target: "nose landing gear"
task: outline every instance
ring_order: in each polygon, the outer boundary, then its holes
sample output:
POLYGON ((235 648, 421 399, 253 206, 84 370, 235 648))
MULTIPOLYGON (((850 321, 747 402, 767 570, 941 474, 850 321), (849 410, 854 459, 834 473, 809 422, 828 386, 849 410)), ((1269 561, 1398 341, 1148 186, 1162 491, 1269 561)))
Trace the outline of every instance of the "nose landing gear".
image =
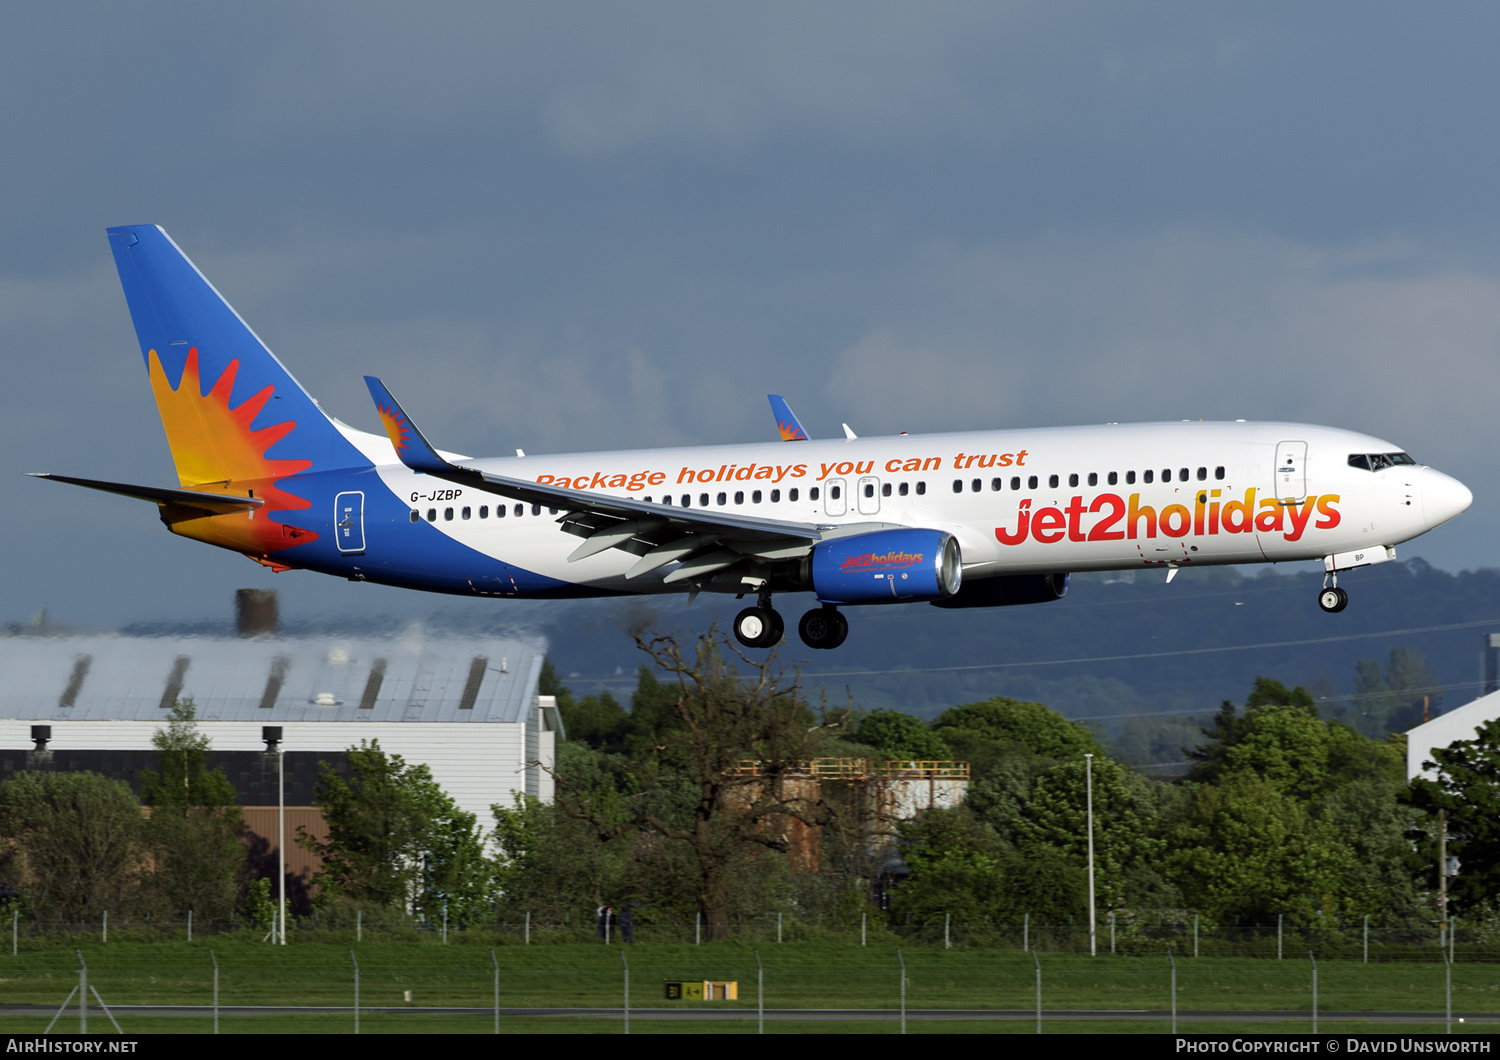
POLYGON ((833 605, 825 604, 820 607, 806 612, 799 623, 799 636, 808 647, 816 649, 834 649, 841 645, 848 635, 848 621, 833 605))
POLYGON ((1337 586, 1337 573, 1331 573, 1325 576, 1325 584, 1319 595, 1319 605, 1322 610, 1328 613, 1337 613, 1342 611, 1346 608, 1348 601, 1348 593, 1337 586))

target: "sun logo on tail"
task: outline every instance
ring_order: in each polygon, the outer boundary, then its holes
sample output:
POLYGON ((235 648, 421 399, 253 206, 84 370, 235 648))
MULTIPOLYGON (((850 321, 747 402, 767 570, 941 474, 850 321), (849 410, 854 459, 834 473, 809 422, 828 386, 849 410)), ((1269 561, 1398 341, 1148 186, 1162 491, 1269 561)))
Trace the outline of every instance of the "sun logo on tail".
POLYGON ((150 380, 182 487, 242 496, 250 494, 266 500, 266 506, 257 513, 187 518, 168 523, 175 532, 257 556, 317 539, 316 532, 287 525, 270 518, 270 513, 310 508, 309 500, 279 489, 280 481, 312 467, 312 460, 269 458, 266 453, 295 430, 297 423, 290 420, 255 429, 254 422, 274 396, 275 387, 268 385, 233 408, 229 407, 240 361, 231 360, 207 392, 202 389, 198 348, 193 346, 188 352, 179 381, 173 387, 155 349, 148 354, 150 380))
POLYGON ((796 422, 788 423, 778 421, 778 426, 781 436, 782 441, 786 441, 807 440, 807 436, 800 426, 796 422))

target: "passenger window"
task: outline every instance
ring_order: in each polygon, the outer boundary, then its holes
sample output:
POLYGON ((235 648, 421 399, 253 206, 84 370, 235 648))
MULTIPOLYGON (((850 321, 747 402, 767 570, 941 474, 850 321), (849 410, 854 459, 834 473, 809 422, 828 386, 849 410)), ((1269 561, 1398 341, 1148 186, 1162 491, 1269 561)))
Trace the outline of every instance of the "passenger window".
POLYGON ((1021 481, 1020 477, 1012 477, 1011 482, 1011 490, 1020 490, 1021 486, 1021 481))
POLYGON ((686 508, 691 507, 691 497, 687 494, 681 495, 680 506, 686 508))
POLYGON ((507 507, 504 505, 497 505, 495 509, 495 514, 497 518, 504 518, 507 514, 507 507))
POLYGON ((532 505, 531 515, 535 516, 539 516, 541 513, 541 505, 532 505))
MULTIPOLYGON (((788 490, 788 501, 794 503, 798 501, 799 497, 799 491, 796 487, 788 490)), ((817 500, 817 491, 815 487, 811 492, 812 499, 817 500)))
POLYGON ((1188 481, 1190 477, 1190 470, 1187 468, 1181 468, 1179 471, 1179 481, 1184 482, 1188 481))
POLYGON ((1076 472, 1069 475, 1069 487, 1077 487, 1079 484, 1079 476, 1076 472))
POLYGON ((1226 475, 1226 469, 1222 466, 1216 466, 1214 475, 1215 479, 1221 481, 1225 479, 1226 475))
POLYGON ((1107 483, 1112 486, 1118 484, 1118 473, 1113 471, 1108 473, 1107 479, 1107 483))
MULTIPOLYGON (((874 488, 873 484, 867 484, 864 485, 864 496, 871 499, 874 495, 874 488)), ((888 493, 888 486, 887 491, 888 493)))
POLYGON ((524 505, 518 503, 514 505, 514 515, 517 517, 521 517, 524 513, 524 505))
POLYGON ((916 493, 920 496, 925 495, 926 490, 925 481, 919 481, 916 485, 916 493))
MULTIPOLYGON (((892 485, 889 483, 884 483, 882 487, 882 495, 889 498, 892 494, 892 485)), ((903 495, 905 491, 903 487, 903 495)))
MULTIPOLYGON (((841 487, 836 485, 831 487, 829 491, 830 499, 837 500, 841 498, 841 487)), ((812 499, 817 500, 816 495, 812 499)))
POLYGON ((953 492, 956 494, 961 493, 963 489, 962 480, 956 478, 953 482, 953 492))
POLYGON ((1028 478, 1028 489, 1033 490, 1037 489, 1039 481, 1037 476, 1033 475, 1028 478))
POLYGON ((1098 473, 1089 473, 1088 478, 1088 485, 1091 487, 1098 485, 1098 473))
POLYGON ((900 496, 907 496, 909 493, 909 483, 903 481, 899 486, 899 492, 900 496))
POLYGON ((1200 481, 1207 481, 1207 467, 1199 467, 1197 470, 1197 479, 1200 481))
POLYGON ((719 492, 716 499, 719 506, 724 506, 727 502, 727 495, 723 492, 719 492))
POLYGON ((489 515, 489 509, 487 505, 482 505, 479 509, 479 518, 483 520, 488 519, 489 515))
MULTIPOLYGON (((810 500, 815 501, 819 500, 820 491, 818 487, 812 487, 809 491, 810 500)), ((794 501, 797 499, 795 490, 791 492, 790 499, 794 501)))
POLYGON ((1132 470, 1126 472, 1126 484, 1135 484, 1136 480, 1136 472, 1132 470))
POLYGON ((1001 478, 996 477, 991 480, 990 487, 992 491, 999 491, 1002 489, 1003 483, 1001 478))
POLYGON ((445 521, 452 521, 454 517, 454 510, 451 508, 445 508, 443 517, 445 521))
POLYGON ((461 509, 461 518, 468 521, 471 517, 471 507, 466 506, 461 509))
POLYGON ((416 523, 420 521, 420 513, 416 510, 410 510, 410 523, 416 523))
POLYGON ((773 489, 770 494, 770 501, 773 503, 780 503, 780 493, 779 489, 773 489))
POLYGON ((753 504, 761 504, 763 495, 759 489, 752 492, 751 498, 753 504))
POLYGON ((1154 480, 1154 471, 1149 469, 1143 472, 1143 482, 1146 484, 1152 484, 1154 480))
POLYGON ((707 507, 710 502, 710 497, 708 493, 701 493, 699 499, 699 507, 707 507))
POLYGON ((982 480, 977 478, 976 478, 971 481, 971 491, 978 492, 982 489, 982 480))
POLYGON ((427 521, 430 523, 435 523, 437 519, 437 513, 436 509, 428 509, 427 514, 427 521))
POLYGON ((1049 476, 1049 488, 1057 488, 1059 485, 1059 476, 1054 474, 1054 475, 1049 476))

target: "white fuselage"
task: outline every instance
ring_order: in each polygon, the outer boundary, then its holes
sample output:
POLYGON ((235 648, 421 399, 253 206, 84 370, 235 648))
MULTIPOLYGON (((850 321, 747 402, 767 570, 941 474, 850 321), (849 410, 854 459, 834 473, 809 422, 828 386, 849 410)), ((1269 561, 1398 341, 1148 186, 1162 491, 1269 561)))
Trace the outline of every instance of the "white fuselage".
MULTIPOLYGON (((1185 422, 1035 429, 521 457, 466 461, 471 467, 512 478, 605 495, 830 527, 858 524, 930 528, 950 532, 961 543, 964 581, 1009 574, 1311 560, 1402 543, 1459 514, 1472 497, 1462 484, 1430 468, 1403 462, 1374 471, 1350 465, 1350 456, 1400 454, 1399 447, 1368 435, 1324 427, 1284 423, 1185 422)), ((569 562, 579 539, 560 530, 556 514, 414 473, 386 456, 377 460, 379 479, 427 524, 469 548, 553 579, 606 592, 683 591, 691 585, 664 584, 661 577, 625 579, 637 557, 614 549, 569 562)))

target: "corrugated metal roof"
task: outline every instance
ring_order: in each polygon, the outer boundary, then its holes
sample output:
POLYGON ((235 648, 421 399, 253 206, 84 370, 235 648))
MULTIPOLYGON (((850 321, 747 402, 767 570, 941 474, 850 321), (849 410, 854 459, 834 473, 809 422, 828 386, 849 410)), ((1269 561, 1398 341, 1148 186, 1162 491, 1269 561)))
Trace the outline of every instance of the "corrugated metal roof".
POLYGON ((534 695, 546 646, 541 640, 478 638, 426 634, 415 628, 394 638, 320 637, 302 639, 91 636, 40 636, 0 637, 0 717, 21 720, 160 720, 177 697, 192 698, 202 721, 356 721, 523 722, 534 695))

